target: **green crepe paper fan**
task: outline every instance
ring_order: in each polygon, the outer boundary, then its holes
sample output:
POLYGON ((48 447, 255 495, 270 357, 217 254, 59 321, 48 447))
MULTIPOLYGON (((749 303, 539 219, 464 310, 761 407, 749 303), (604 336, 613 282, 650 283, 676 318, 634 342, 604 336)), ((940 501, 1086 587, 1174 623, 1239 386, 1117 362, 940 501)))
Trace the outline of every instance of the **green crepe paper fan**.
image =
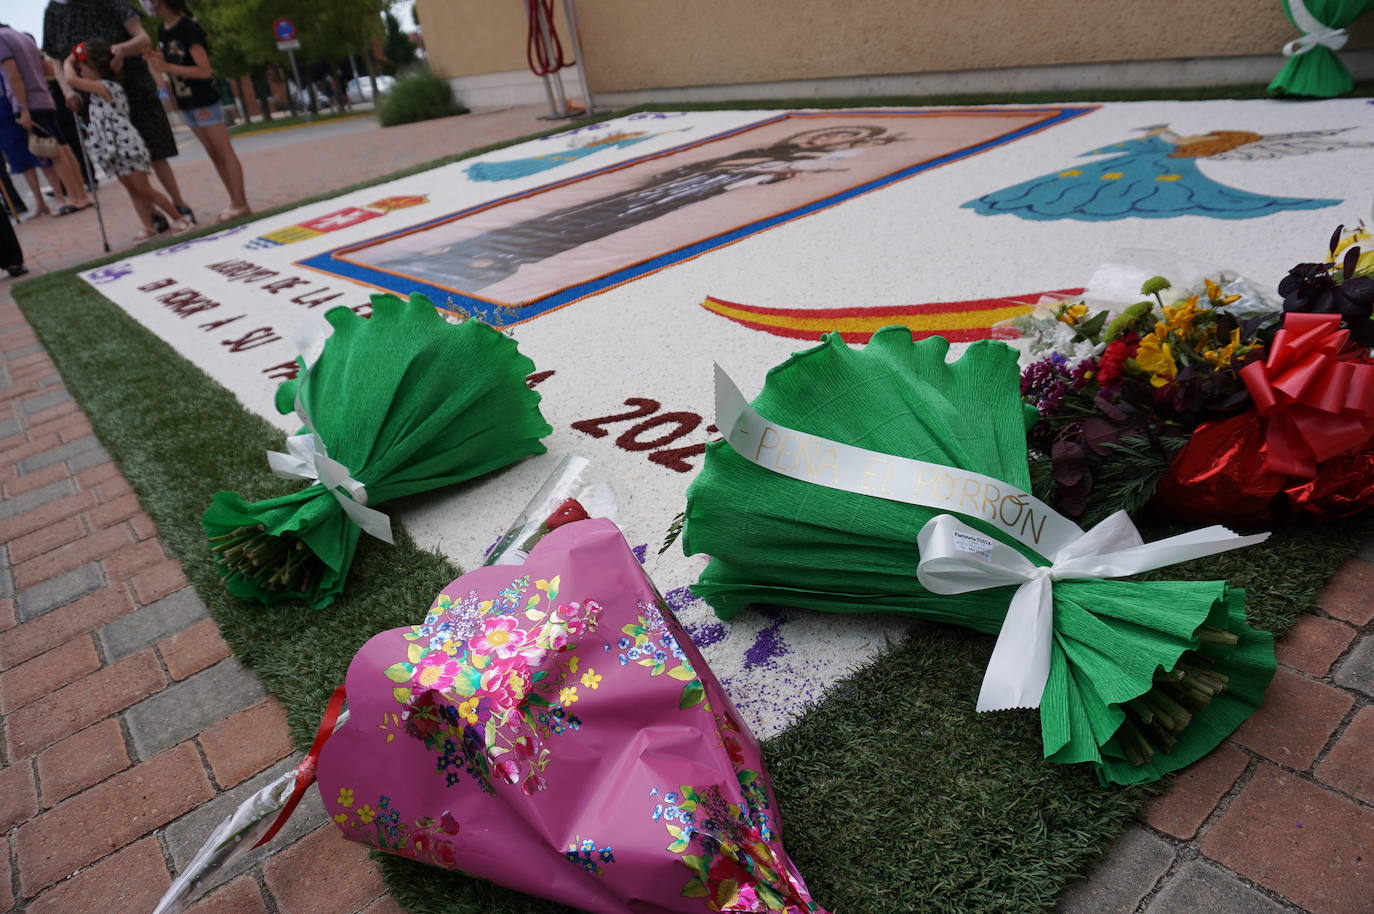
MULTIPOLYGON (((1109 580, 1055 582, 1053 664, 1040 709, 1044 752, 1054 762, 1092 762, 1103 782, 1140 783, 1187 765, 1211 749, 1258 706, 1275 667, 1271 636, 1245 625, 1243 593, 1220 582, 1133 582, 1109 580), (1156 751, 1143 764, 1123 706, 1155 691, 1155 678, 1182 668, 1181 663, 1229 676, 1228 687, 1187 720, 1168 752, 1156 751)), ((957 595, 935 595, 921 587, 915 576, 918 532, 939 510, 833 489, 784 476, 746 460, 722 440, 708 445, 703 469, 689 488, 683 549, 713 557, 693 590, 727 620, 751 604, 775 604, 831 612, 896 612, 961 625, 994 635, 1000 628, 1015 588, 1003 587, 957 595)), ((789 428, 880 452, 971 470, 1030 490, 1016 351, 997 341, 976 341, 957 362, 945 362, 949 342, 936 336, 915 343, 904 326, 879 330, 864 350, 850 349, 837 333, 771 370, 753 406, 765 417, 789 428)), ((960 519, 1015 548, 1037 565, 1050 561, 976 517, 960 519)))
MULTIPOLYGON (((334 329, 316 362, 277 390, 277 408, 292 413, 298 398, 331 458, 343 464, 366 487, 368 506, 478 477, 545 450, 540 439, 553 431, 539 411, 540 396, 524 382, 536 366, 518 351, 515 341, 478 320, 449 324, 423 295, 415 294, 408 302, 391 295, 372 296, 373 315, 365 320, 348 307, 332 308, 325 316, 334 329)), ((202 520, 232 594, 270 604, 285 599, 302 599, 315 609, 326 607, 342 590, 362 531, 318 481, 295 493, 252 503, 231 492, 217 492, 202 520)))

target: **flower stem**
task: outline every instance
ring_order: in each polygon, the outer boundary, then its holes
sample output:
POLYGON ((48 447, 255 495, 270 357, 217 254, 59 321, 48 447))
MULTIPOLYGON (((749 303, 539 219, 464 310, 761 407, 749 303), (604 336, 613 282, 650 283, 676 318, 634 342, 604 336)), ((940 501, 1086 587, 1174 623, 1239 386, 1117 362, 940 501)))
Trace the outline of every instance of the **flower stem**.
POLYGON ((314 553, 295 537, 285 534, 279 536, 267 533, 265 525, 244 525, 211 538, 212 550, 222 571, 221 581, 226 582, 238 576, 258 588, 274 593, 306 593, 320 563, 314 553))

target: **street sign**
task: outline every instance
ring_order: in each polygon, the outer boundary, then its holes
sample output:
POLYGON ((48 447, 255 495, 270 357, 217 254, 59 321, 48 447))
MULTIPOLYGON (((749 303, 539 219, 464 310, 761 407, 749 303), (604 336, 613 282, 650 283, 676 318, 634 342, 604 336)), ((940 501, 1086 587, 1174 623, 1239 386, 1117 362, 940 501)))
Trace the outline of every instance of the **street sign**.
POLYGON ((296 28, 290 20, 283 18, 277 18, 273 24, 273 31, 278 41, 282 43, 295 41, 297 35, 296 28))
POLYGON ((298 49, 301 47, 300 41, 294 39, 292 40, 281 40, 277 41, 276 45, 279 51, 288 51, 298 49))

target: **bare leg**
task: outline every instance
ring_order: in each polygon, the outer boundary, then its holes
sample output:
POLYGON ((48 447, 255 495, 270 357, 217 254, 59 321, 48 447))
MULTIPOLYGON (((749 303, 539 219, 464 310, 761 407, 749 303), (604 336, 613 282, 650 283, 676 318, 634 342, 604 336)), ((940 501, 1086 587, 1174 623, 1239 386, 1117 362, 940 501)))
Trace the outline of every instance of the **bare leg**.
POLYGON ((84 184, 76 158, 70 146, 62 145, 59 149, 59 155, 56 161, 56 167, 62 182, 66 189, 67 198, 71 204, 80 207, 90 205, 91 201, 84 184))
POLYGON ((48 206, 45 198, 42 193, 38 177, 37 169, 31 168, 23 173, 35 201, 35 215, 51 215, 52 211, 48 206))
MULTIPOLYGON (((152 160, 152 168, 158 179, 176 206, 188 206, 182 197, 173 171, 169 162, 164 159, 152 160)), ((175 208, 168 211, 169 216, 173 218, 180 218, 175 208)))
POLYGON ((59 206, 72 205, 58 172, 56 164, 49 166, 40 166, 43 173, 54 194, 55 199, 59 206))
POLYGON ((248 210, 242 166, 235 152, 226 126, 221 124, 211 126, 193 128, 193 132, 205 148, 215 167, 229 195, 231 207, 235 210, 248 210))
POLYGON ((130 174, 121 176, 120 180, 126 187, 131 189, 131 194, 137 194, 145 203, 160 210, 166 215, 170 222, 179 222, 182 218, 169 198, 154 188, 146 172, 134 172, 130 174))
POLYGON ((137 179, 141 179, 142 187, 151 189, 146 174, 140 173, 136 173, 129 175, 120 175, 118 180, 128 193, 140 222, 143 226, 145 236, 151 236, 157 233, 152 218, 152 211, 148 202, 143 195, 137 179))

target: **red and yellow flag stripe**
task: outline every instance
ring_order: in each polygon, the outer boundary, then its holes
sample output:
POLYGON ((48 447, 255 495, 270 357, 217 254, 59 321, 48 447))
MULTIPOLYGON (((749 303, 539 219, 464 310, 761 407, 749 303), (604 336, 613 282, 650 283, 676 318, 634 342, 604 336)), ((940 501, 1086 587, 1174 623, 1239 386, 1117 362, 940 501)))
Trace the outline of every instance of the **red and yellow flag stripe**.
POLYGON ((992 337, 992 324, 1030 312, 1035 304, 1047 298, 1060 300, 1082 294, 1082 287, 989 299, 864 308, 774 308, 748 305, 708 296, 701 304, 707 310, 752 329, 788 338, 818 341, 825 332, 838 331, 847 343, 866 343, 873 333, 885 326, 902 325, 911 329, 914 339, 940 334, 953 342, 965 342, 992 337))

